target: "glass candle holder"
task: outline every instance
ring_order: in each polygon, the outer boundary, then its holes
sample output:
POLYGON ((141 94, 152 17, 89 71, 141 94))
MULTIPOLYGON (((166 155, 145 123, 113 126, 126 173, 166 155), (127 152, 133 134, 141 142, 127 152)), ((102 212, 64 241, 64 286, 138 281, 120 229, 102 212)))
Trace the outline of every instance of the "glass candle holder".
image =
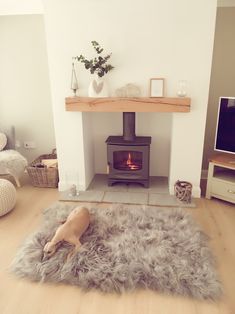
POLYGON ((185 80, 181 80, 178 82, 178 86, 177 95, 180 97, 185 97, 187 94, 187 81, 185 80))

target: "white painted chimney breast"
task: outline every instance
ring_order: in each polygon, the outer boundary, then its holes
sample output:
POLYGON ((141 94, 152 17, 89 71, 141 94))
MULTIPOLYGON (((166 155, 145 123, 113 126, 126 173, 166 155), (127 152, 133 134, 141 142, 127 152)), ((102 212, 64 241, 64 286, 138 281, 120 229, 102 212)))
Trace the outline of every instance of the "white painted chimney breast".
MULTIPOLYGON (((58 156, 60 161, 60 189, 77 178, 71 177, 65 181, 65 173, 70 172, 70 168, 74 168, 74 173, 79 173, 79 186, 84 189, 87 187, 95 172, 104 170, 105 158, 106 151, 99 151, 100 147, 96 142, 105 140, 107 129, 107 135, 117 135, 120 118, 117 114, 105 114, 101 117, 95 116, 82 118, 83 113, 65 112, 64 98, 72 94, 69 88, 71 72, 71 58, 82 53, 87 56, 93 56, 90 40, 97 40, 107 52, 113 52, 111 61, 115 68, 107 77, 111 93, 114 94, 115 89, 120 87, 129 82, 140 85, 144 96, 148 95, 149 79, 153 77, 164 77, 166 81, 166 95, 176 97, 178 81, 184 79, 188 81, 188 97, 192 97, 192 109, 190 113, 168 114, 172 116, 138 114, 137 127, 137 135, 148 135, 153 137, 151 161, 151 175, 169 174, 171 193, 175 180, 180 179, 190 181, 194 187, 193 192, 194 196, 200 196, 200 179, 202 152, 210 75, 216 8, 216 0, 208 1, 200 0, 196 1, 190 0, 165 1, 159 0, 138 1, 124 0, 117 1, 111 0, 73 0, 69 1, 44 0, 46 32, 52 92, 53 106, 58 156), (159 145, 165 149, 162 155, 158 150, 158 139, 163 142, 159 145), (90 153, 95 158, 96 162, 91 158, 90 153)), ((90 79, 90 73, 79 64, 78 69, 79 95, 87 95, 87 89, 90 79)))

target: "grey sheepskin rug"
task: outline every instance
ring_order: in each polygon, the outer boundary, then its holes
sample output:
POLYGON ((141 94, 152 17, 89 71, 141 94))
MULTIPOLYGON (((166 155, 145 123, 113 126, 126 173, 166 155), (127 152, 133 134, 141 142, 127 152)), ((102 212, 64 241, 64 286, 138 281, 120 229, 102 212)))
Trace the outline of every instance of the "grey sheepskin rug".
POLYGON ((90 208, 91 222, 89 227, 81 239, 82 246, 80 251, 67 262, 66 257, 72 246, 64 242, 53 257, 42 262, 43 247, 52 237, 61 220, 66 217, 74 209, 74 205, 57 203, 44 211, 44 221, 42 227, 27 239, 19 250, 11 266, 11 270, 20 277, 24 277, 33 281, 54 282, 60 282, 75 285, 85 289, 98 289, 103 292, 121 292, 138 288, 147 288, 170 294, 175 294, 194 297, 198 299, 216 299, 221 296, 221 286, 215 271, 213 258, 207 244, 208 238, 195 223, 191 215, 180 209, 176 209, 120 205, 110 205, 108 209, 90 208))

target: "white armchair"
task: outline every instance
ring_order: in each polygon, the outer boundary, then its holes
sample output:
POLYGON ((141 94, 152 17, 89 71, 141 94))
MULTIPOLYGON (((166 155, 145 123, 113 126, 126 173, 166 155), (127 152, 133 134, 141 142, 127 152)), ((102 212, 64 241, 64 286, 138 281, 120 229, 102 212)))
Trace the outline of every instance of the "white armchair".
POLYGON ((15 134, 13 126, 9 131, 4 130, 3 133, 6 134, 7 138, 7 145, 4 149, 0 151, 0 175, 11 175, 14 179, 16 183, 17 186, 20 187, 20 178, 22 175, 28 163, 27 162, 26 158, 23 157, 19 152, 15 150, 15 134))

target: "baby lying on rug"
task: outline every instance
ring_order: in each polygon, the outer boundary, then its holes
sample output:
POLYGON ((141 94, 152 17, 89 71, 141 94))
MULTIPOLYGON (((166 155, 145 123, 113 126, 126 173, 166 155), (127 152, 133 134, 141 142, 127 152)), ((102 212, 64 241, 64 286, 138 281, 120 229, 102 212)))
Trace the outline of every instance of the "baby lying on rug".
POLYGON ((76 207, 69 215, 66 220, 62 225, 58 227, 56 231, 54 236, 51 241, 46 243, 43 250, 44 254, 42 260, 45 260, 51 257, 56 251, 61 241, 65 241, 71 244, 75 245, 73 251, 68 254, 67 259, 71 258, 80 248, 81 244, 79 240, 82 235, 88 227, 90 222, 90 217, 88 209, 84 207, 76 207))

